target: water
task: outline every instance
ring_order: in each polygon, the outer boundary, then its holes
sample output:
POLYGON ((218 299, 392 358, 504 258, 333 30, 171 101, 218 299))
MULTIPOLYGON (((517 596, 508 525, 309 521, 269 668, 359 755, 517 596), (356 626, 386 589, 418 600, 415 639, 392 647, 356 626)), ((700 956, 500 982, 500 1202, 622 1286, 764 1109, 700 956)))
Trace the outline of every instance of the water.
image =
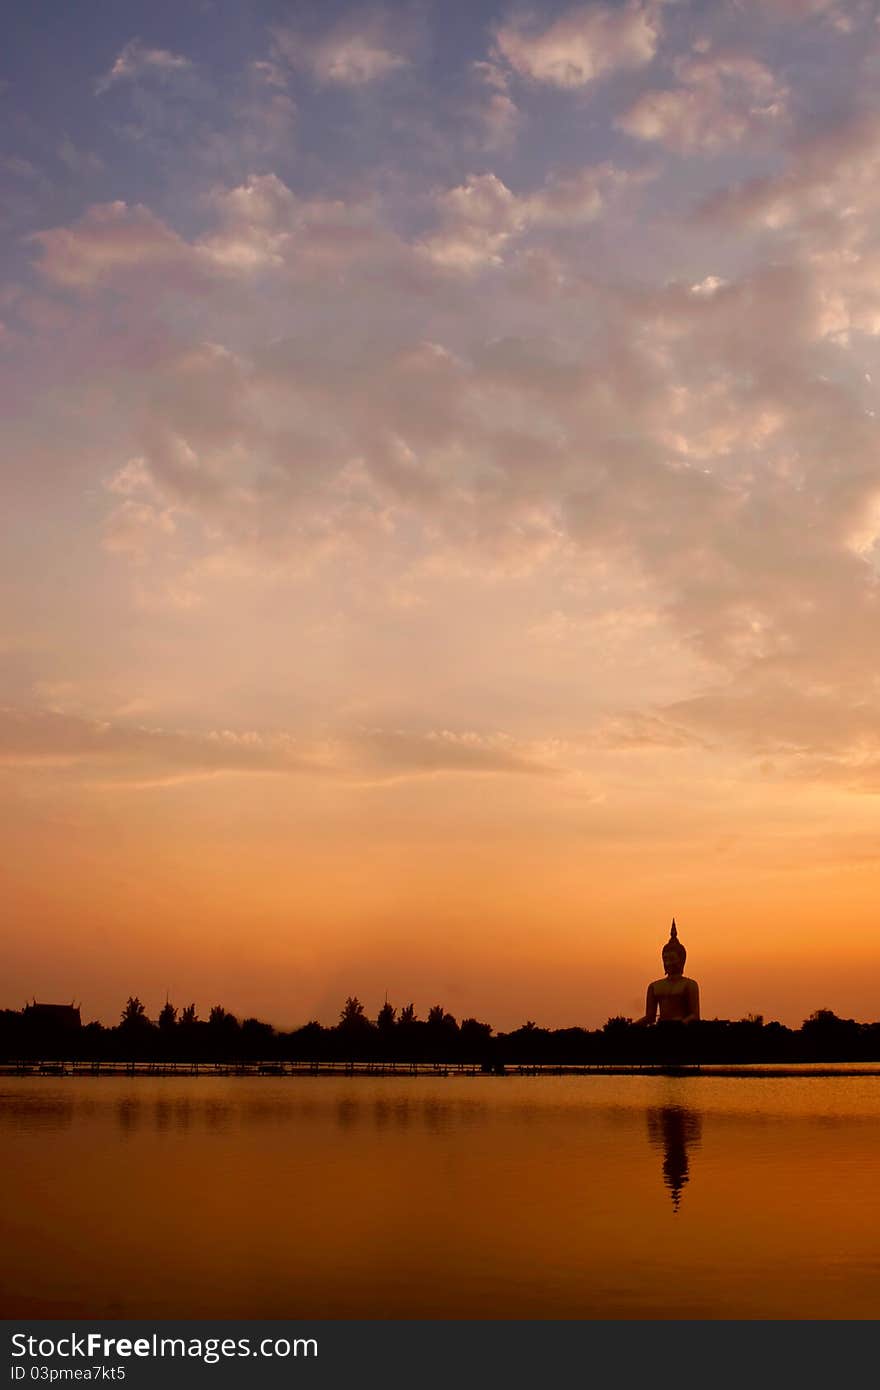
POLYGON ((0 1148, 5 1178, 0 1229, 0 1308, 5 1316, 449 1318, 877 1318, 880 1314, 880 1186, 875 1178, 880 1129, 880 1076, 790 1078, 607 1076, 516 1078, 0 1078, 0 1148))

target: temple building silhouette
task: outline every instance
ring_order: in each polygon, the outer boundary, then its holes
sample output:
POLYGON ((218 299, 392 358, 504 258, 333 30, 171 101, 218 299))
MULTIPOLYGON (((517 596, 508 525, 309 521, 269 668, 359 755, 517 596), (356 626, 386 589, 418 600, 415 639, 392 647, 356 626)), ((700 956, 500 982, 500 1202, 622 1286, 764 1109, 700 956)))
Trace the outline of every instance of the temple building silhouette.
POLYGON ((22 1012, 26 1023, 58 1031, 74 1030, 81 1028, 81 1018, 80 1007, 72 1004, 57 1004, 39 1003, 34 999, 32 1003, 26 1004, 22 1012))

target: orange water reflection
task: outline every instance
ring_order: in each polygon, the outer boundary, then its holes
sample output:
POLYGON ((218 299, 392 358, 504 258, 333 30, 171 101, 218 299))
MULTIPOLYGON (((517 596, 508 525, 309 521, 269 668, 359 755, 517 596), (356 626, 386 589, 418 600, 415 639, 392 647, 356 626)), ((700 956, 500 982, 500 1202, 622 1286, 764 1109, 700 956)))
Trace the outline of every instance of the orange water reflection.
POLYGON ((875 1175, 880 1123, 880 1078, 751 1079, 595 1076, 566 1078, 312 1079, 9 1079, 0 1083, 0 1148, 8 1181, 1 1222, 0 1298, 6 1316, 521 1317, 555 1318, 790 1317, 876 1318, 880 1313, 880 1200, 875 1175))

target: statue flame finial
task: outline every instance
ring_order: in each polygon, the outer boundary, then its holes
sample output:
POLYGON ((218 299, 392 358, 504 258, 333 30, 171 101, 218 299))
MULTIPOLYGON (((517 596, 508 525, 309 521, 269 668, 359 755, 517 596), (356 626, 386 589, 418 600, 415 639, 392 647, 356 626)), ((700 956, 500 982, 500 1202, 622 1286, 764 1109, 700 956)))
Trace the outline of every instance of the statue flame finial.
POLYGON ((664 957, 675 956, 683 965, 686 958, 686 948, 679 938, 675 919, 673 919, 671 925, 669 938, 661 950, 664 957))

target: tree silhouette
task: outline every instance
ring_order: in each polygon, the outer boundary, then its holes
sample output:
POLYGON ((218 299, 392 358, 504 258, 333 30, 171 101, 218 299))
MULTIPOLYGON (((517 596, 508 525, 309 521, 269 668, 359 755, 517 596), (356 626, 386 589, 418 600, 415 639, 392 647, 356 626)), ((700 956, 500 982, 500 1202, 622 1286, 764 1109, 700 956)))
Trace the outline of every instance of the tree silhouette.
POLYGON ((405 1027, 412 1024, 417 1021, 416 1011, 413 1003, 409 1003, 400 1010, 399 1019, 399 1025, 405 1027))
POLYGON ((429 1011, 427 1021, 429 1025, 435 1028, 443 1027, 448 1030, 452 1030, 457 1028, 457 1022, 454 1016, 444 1010, 443 1006, 438 1004, 431 1007, 429 1011))
POLYGON ((247 1054, 252 1057, 264 1059, 272 1055, 275 1049, 275 1032, 271 1025, 251 1017, 244 1020, 241 1025, 241 1040, 247 1054))
POLYGON ((833 1010, 826 1008, 821 1008, 812 1012, 802 1025, 803 1029, 817 1029, 833 1027, 844 1022, 852 1022, 852 1020, 842 1020, 833 1010))
POLYGON ((377 1017, 377 1026, 381 1032, 386 1034, 390 1032, 394 1025, 396 1014, 396 1009, 386 1000, 381 1008, 377 1017))
POLYGON ((367 1024, 364 1007, 356 996, 349 996, 346 1001, 340 1013, 340 1026, 347 1028, 356 1027, 367 1024))
POLYGON ((618 1015, 610 1017, 603 1026, 603 1032, 608 1033, 613 1033, 627 1030, 632 1024, 633 1020, 629 1017, 618 1015))
POLYGON ((193 1003, 183 1008, 180 1015, 180 1025, 184 1027, 190 1027, 198 1021, 196 1009, 196 1005, 193 1003))
POLYGON ((177 1010, 167 999, 158 1016, 158 1027, 164 1032, 170 1032, 175 1027, 177 1016, 177 1010))
POLYGON ((211 1007, 209 1018, 209 1026, 215 1033, 228 1035, 238 1032, 239 1024, 237 1017, 219 1004, 211 1007))
POLYGON ((469 1055, 475 1057, 481 1054, 488 1047, 493 1027, 487 1023, 483 1023, 474 1018, 463 1019, 460 1028, 460 1038, 463 1049, 469 1055))
POLYGON ((136 1029, 151 1025, 146 1015, 145 1007, 137 996, 129 996, 121 1015, 121 1025, 127 1029, 136 1029))

